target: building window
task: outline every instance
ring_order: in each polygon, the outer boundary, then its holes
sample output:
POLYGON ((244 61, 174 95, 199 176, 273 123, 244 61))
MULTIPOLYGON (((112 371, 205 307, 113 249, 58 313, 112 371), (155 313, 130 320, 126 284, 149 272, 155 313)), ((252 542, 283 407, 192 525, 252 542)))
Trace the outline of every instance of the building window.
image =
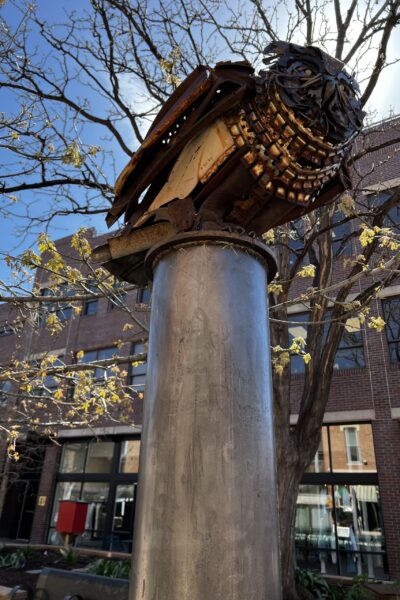
MULTIPOLYGON (((361 323, 358 317, 353 317, 348 319, 343 327, 343 331, 339 345, 334 360, 334 370, 342 370, 365 367, 365 359, 362 336, 361 323)), ((307 340, 307 326, 309 317, 309 313, 288 314, 288 320, 298 322, 298 324, 289 324, 289 344, 296 337, 302 337, 307 340)), ((291 374, 298 374, 304 373, 305 369, 304 361, 301 356, 295 354, 291 356, 291 374)), ((324 326, 324 338, 326 339, 329 329, 330 324, 327 322, 324 326)), ((325 320, 329 321, 330 315, 329 310, 325 315, 325 320)))
MULTIPOLYGON (((49 315, 54 313, 61 322, 71 319, 73 313, 72 306, 67 302, 48 302, 50 303, 43 302, 40 309, 39 320, 39 324, 42 328, 45 326, 49 315)), ((69 288, 68 284, 62 284, 55 290, 45 288, 40 291, 43 296, 65 296, 72 295, 73 291, 69 288)))
POLYGON ((125 299, 127 294, 123 286, 125 285, 123 281, 116 280, 113 285, 113 289, 111 297, 109 301, 109 310, 113 310, 119 308, 123 308, 125 299))
POLYGON ((109 441, 104 441, 98 442, 94 441, 89 444, 85 442, 83 443, 68 443, 63 446, 62 456, 60 466, 60 473, 110 473, 112 460, 114 449, 114 443, 109 441))
MULTIPOLYGON (((35 388, 34 393, 36 395, 42 396, 51 395, 59 386, 59 380, 56 376, 52 375, 46 375, 42 382, 42 386, 35 388)), ((60 367, 64 366, 63 357, 64 356, 60 356, 52 363, 52 367, 60 367)), ((39 368, 40 366, 40 359, 36 359, 31 362, 32 367, 39 368)))
POLYGON ((396 363, 400 362, 400 297, 394 297, 383 300, 383 311, 386 324, 385 330, 388 344, 390 359, 391 363, 396 363))
POLYGON ((143 288, 139 288, 138 292, 137 293, 137 303, 142 304, 150 304, 151 298, 151 293, 150 288, 147 287, 143 288))
POLYGON ((332 240, 332 249, 335 257, 350 255, 352 251, 351 236, 352 235, 350 222, 345 220, 346 217, 338 211, 335 212, 333 217, 332 240))
MULTIPOLYGON (((116 347, 108 347, 104 348, 95 350, 85 351, 83 357, 79 358, 79 362, 87 363, 91 363, 95 362, 99 360, 105 360, 111 358, 116 355, 116 347)), ((110 367, 94 367, 94 375, 95 379, 100 380, 105 378, 111 374, 110 367)))
POLYGON ((85 302, 84 307, 84 315, 93 315, 97 314, 98 303, 98 299, 90 299, 85 302))
POLYGON ((8 336, 13 334, 14 332, 13 328, 11 326, 8 321, 4 321, 0 323, 0 337, 3 337, 8 336))
POLYGON ((121 447, 119 467, 119 472, 124 473, 135 473, 139 471, 139 462, 140 444, 140 440, 129 440, 122 442, 121 447))
MULTIPOLYGON (((334 213, 332 221, 332 249, 335 257, 344 256, 351 254, 352 250, 351 238, 352 234, 351 224, 341 212, 338 211, 334 213)), ((304 249, 304 241, 306 232, 304 220, 299 219, 289 225, 289 235, 288 244, 290 249, 289 264, 293 265, 304 249)))
POLYGON ((304 474, 302 483, 299 488, 296 519, 296 555, 297 563, 300 568, 311 568, 325 574, 348 576, 366 575, 370 578, 388 579, 388 573, 377 475, 371 424, 325 425, 321 432, 321 442, 315 457, 304 474))
MULTIPOLYGON (((390 199, 393 193, 389 190, 387 191, 383 191, 376 194, 367 196, 366 201, 366 206, 367 210, 377 214, 382 205, 390 199)), ((390 208, 387 212, 384 219, 384 226, 390 228, 398 234, 400 223, 400 207, 396 205, 390 208)), ((372 222, 372 216, 369 221, 372 222)))
POLYGON ((115 438, 111 440, 76 440, 64 443, 53 504, 48 540, 52 544, 62 543, 61 537, 56 528, 60 500, 80 500, 89 503, 84 534, 78 537, 75 542, 76 546, 127 552, 131 551, 139 461, 140 439, 121 439, 115 438))
POLYGON ((0 381, 0 405, 6 403, 10 396, 11 395, 9 395, 11 391, 13 386, 12 381, 8 380, 2 380, 4 381, 0 381))
POLYGON ((353 426, 347 426, 343 428, 345 439, 347 457, 348 464, 360 464, 360 448, 359 444, 357 428, 353 426))
MULTIPOLYGON (((130 379, 129 383, 133 390, 138 393, 142 393, 145 388, 145 384, 147 368, 147 361, 139 361, 131 365, 130 372, 130 379)), ((147 351, 145 349, 144 343, 140 342, 135 342, 132 346, 132 355, 139 355, 147 351)))

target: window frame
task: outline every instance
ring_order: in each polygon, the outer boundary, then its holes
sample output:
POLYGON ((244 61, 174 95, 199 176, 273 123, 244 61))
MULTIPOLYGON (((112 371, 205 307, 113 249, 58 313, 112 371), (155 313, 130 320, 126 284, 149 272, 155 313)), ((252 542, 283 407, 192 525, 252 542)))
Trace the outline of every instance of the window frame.
POLYGON ((381 300, 382 313, 386 324, 385 329, 385 333, 390 363, 393 365, 400 364, 400 297, 399 295, 389 296, 381 300), (389 321, 390 319, 390 313, 388 317, 387 307, 393 302, 399 303, 398 304, 399 319, 398 324, 398 335, 399 337, 395 338, 395 337, 389 339, 389 335, 391 330, 389 321), (398 358, 395 360, 391 360, 394 355, 398 358), (394 348, 396 352, 392 353, 392 348, 394 348))
MULTIPOLYGON (((49 524, 47 530, 47 540, 56 527, 52 523, 52 518, 56 496, 58 483, 76 483, 80 484, 80 489, 79 496, 82 497, 83 487, 84 483, 101 483, 108 484, 109 488, 108 496, 105 508, 106 515, 101 548, 105 550, 112 550, 112 545, 114 510, 116 494, 118 485, 127 485, 132 484, 134 487, 133 502, 134 502, 132 519, 134 523, 134 517, 136 505, 136 489, 139 473, 124 473, 119 471, 120 460, 123 442, 130 440, 141 440, 141 434, 134 434, 122 436, 103 436, 100 441, 110 441, 114 442, 114 447, 110 472, 106 473, 62 473, 58 471, 51 500, 51 510, 49 524)), ((74 443, 86 443, 85 461, 87 458, 89 445, 94 438, 80 437, 70 439, 65 439, 63 444, 74 443)), ((61 454, 60 456, 60 466, 61 464, 61 454)))
MULTIPOLYGON (((360 331, 359 329, 360 340, 360 344, 343 345, 343 339, 346 333, 345 328, 347 323, 344 323, 341 337, 335 356, 333 368, 334 372, 341 371, 357 370, 366 368, 366 363, 364 337, 363 331, 360 322, 360 331), (353 350, 356 349, 361 349, 364 364, 360 366, 354 365, 347 367, 335 367, 335 362, 338 355, 347 350, 353 350)), ((296 354, 291 354, 291 360, 290 364, 291 368, 291 375, 304 375, 305 369, 305 365, 300 356, 296 354), (293 365, 297 356, 298 360, 298 364, 302 367, 294 373, 292 364, 293 365)), ((309 312, 301 312, 288 314, 288 321, 296 321, 296 317, 299 317, 299 323, 303 323, 307 333, 307 329, 309 320, 309 312)), ((289 340, 289 346, 294 336, 290 330, 297 326, 291 322, 288 326, 289 340)), ((330 324, 329 322, 323 325, 324 329, 323 337, 326 338, 326 337, 330 324)), ((330 309, 328 309, 325 314, 324 319, 328 321, 330 317, 330 309)), ((307 336, 305 336, 304 340, 307 340, 307 336)))
MULTIPOLYGON (((329 471, 316 472, 304 471, 300 484, 301 485, 329 486, 332 491, 332 498, 334 498, 334 492, 335 486, 346 485, 356 485, 375 486, 379 488, 378 472, 362 471, 334 471, 334 463, 332 453, 332 447, 330 429, 332 427, 339 427, 343 432, 348 428, 356 428, 362 425, 371 425, 372 441, 375 454, 375 447, 372 423, 369 421, 361 421, 356 423, 352 422, 345 423, 341 422, 324 423, 322 427, 327 427, 328 453, 329 471)), ((328 550, 336 553, 337 558, 345 552, 349 555, 363 554, 369 556, 380 555, 385 563, 387 572, 387 549, 380 551, 356 551, 344 550, 339 547, 338 540, 338 531, 339 521, 336 506, 334 501, 332 514, 336 525, 336 529, 334 534, 336 547, 328 550)), ((295 542, 296 552, 297 554, 297 549, 307 551, 307 545, 295 542)), ((340 560, 337 560, 337 571, 336 575, 342 576, 342 565, 340 560)), ((312 548, 311 552, 326 552, 328 548, 318 547, 312 548)), ((383 541, 385 541, 385 531, 382 526, 383 541)), ((380 522, 383 522, 381 513, 379 514, 380 522)), ((302 493, 300 487, 298 492, 302 493)), ((310 464, 314 462, 314 456, 313 459, 310 464)), ((321 439, 322 437, 322 428, 321 430, 321 439)))

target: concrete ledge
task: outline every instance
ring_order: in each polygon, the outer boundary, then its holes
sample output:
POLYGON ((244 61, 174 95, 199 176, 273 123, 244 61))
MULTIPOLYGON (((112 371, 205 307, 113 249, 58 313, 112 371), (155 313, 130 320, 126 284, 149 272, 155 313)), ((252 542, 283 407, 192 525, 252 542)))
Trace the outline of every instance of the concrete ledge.
MULTIPOLYGON (((100 558, 108 558, 128 560, 132 555, 129 553, 102 550, 87 548, 82 548, 78 546, 73 546, 73 550, 80 555, 92 556, 100 558)), ((32 550, 46 550, 56 552, 65 546, 42 544, 35 544, 11 542, 0 539, 0 542, 4 548, 24 548, 32 550)))
MULTIPOLYGON (((323 424, 329 424, 357 422, 367 422, 375 420, 375 410, 371 409, 364 410, 357 410, 343 411, 325 412, 324 417, 323 424)), ((298 418, 298 414, 292 414, 290 417, 290 425, 296 425, 298 418)), ((400 417, 400 408, 399 410, 399 419, 400 417)))
POLYGON ((89 437, 101 436, 124 435, 140 434, 142 430, 142 426, 104 426, 106 427, 64 429, 58 431, 57 438, 66 438, 89 437))

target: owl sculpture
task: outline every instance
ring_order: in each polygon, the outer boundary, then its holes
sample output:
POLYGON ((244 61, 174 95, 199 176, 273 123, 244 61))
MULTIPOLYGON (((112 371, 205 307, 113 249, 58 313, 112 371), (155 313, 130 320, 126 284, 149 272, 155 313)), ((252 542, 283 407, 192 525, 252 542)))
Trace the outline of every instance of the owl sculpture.
POLYGON ((343 64, 315 47, 304 47, 284 42, 273 42, 265 50, 266 69, 257 75, 247 62, 220 63, 213 69, 200 66, 177 88, 158 114, 142 144, 118 178, 115 188, 115 200, 107 217, 107 225, 111 225, 124 213, 126 228, 116 242, 120 251, 102 254, 110 259, 105 266, 124 279, 140 284, 146 281, 142 263, 147 250, 155 243, 184 231, 219 230, 260 235, 272 228, 297 218, 329 202, 351 184, 346 164, 352 142, 361 129, 363 118, 357 83, 343 68, 343 64), (129 256, 121 257, 121 248, 129 237, 129 256))

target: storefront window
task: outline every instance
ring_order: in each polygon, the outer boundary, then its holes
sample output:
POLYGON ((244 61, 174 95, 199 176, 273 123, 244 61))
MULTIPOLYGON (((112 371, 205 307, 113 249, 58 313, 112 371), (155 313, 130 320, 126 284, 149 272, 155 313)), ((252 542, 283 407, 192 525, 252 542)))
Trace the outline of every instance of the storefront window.
POLYGON ((87 443, 70 443, 64 445, 62 455, 60 467, 60 473, 81 473, 84 471, 84 467, 86 455, 87 443))
POLYGON ((116 491, 113 515, 112 536, 112 540, 111 549, 117 551, 130 552, 132 547, 134 511, 137 483, 133 484, 122 484, 117 486, 116 491))
POLYGON ((326 484, 322 485, 301 485, 298 493, 296 521, 296 554, 298 567, 307 567, 325 574, 338 574, 350 577, 358 575, 366 575, 370 578, 387 579, 385 547, 381 523, 381 515, 378 486, 344 484, 333 486, 326 484))
POLYGON ((121 449, 119 471, 123 473, 137 473, 139 470, 139 462, 140 444, 140 440, 128 440, 121 443, 121 449))
POLYGON ((109 484, 101 482, 86 482, 83 485, 80 499, 88 503, 88 509, 85 527, 85 532, 78 541, 79 546, 88 546, 93 547, 99 545, 98 542, 102 541, 104 534, 107 511, 107 503, 109 492, 109 484))
POLYGON ((77 442, 65 444, 63 448, 60 469, 60 473, 106 473, 110 471, 114 450, 114 443, 106 441, 93 441, 89 443, 87 442, 77 443, 77 442))
POLYGON ((113 440, 105 439, 96 439, 84 441, 73 441, 64 443, 54 501, 48 539, 50 544, 63 544, 62 536, 55 530, 60 500, 80 500, 88 503, 88 510, 84 534, 77 537, 74 543, 78 546, 83 546, 125 552, 130 552, 132 546, 133 524, 135 508, 135 492, 138 478, 140 439, 122 439, 114 438, 113 440))
POLYGON ((321 433, 321 442, 316 455, 303 476, 303 482, 299 489, 296 518, 296 553, 297 563, 300 568, 309 568, 324 574, 333 574, 351 577, 358 575, 366 575, 370 578, 388 578, 375 457, 371 424, 363 423, 353 424, 323 426, 321 433))
POLYGON ((87 457, 86 461, 85 470, 86 473, 106 473, 110 471, 114 450, 114 442, 91 442, 88 447, 87 457))

